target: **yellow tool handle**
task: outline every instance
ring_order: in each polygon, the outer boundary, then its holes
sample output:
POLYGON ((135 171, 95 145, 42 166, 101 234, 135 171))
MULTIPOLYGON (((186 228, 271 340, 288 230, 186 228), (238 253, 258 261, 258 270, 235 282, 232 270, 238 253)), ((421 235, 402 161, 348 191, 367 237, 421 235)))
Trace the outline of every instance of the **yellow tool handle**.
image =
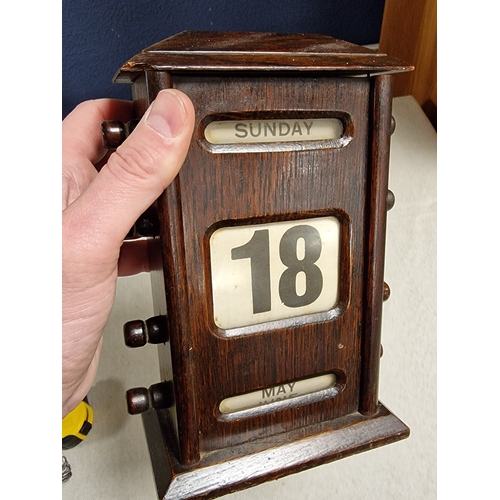
POLYGON ((91 407, 85 399, 80 404, 64 417, 62 421, 62 448, 65 450, 72 448, 77 445, 86 438, 92 427, 93 419, 93 412, 91 407))

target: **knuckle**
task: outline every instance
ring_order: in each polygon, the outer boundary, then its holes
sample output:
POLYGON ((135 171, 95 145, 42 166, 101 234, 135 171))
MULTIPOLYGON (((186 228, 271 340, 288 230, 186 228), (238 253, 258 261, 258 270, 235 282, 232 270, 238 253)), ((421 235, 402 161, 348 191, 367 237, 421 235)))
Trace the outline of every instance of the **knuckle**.
POLYGON ((112 154, 108 161, 108 168, 113 174, 126 182, 130 181, 147 180, 157 175, 160 168, 161 157, 154 149, 145 145, 138 146, 132 145, 122 145, 112 154))

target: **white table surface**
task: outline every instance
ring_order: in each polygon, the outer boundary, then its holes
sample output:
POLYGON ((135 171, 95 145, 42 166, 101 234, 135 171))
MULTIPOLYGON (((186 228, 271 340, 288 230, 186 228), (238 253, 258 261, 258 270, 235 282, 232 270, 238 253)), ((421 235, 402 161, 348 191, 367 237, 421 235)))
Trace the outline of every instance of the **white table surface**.
MULTIPOLYGON (((264 500, 275 499, 298 500, 428 500, 436 498, 436 264, 436 150, 437 134, 415 100, 410 96, 394 99, 393 112, 397 126, 391 144, 390 189, 395 193, 396 204, 388 214, 385 281, 391 286, 391 297, 384 305, 382 337, 384 355, 381 361, 380 400, 411 428, 411 434, 408 439, 224 497, 233 500, 264 500)), ((119 279, 115 306, 105 333, 103 350, 98 375, 88 397, 94 410, 94 426, 88 438, 78 446, 64 453, 71 465, 73 476, 62 488, 62 500, 155 500, 157 496, 141 417, 128 415, 125 402, 125 393, 129 388, 150 385, 160 381, 156 349, 152 344, 139 349, 128 349, 123 342, 122 327, 125 322, 134 319, 145 319, 153 315, 149 276, 144 274, 135 277, 119 279)))

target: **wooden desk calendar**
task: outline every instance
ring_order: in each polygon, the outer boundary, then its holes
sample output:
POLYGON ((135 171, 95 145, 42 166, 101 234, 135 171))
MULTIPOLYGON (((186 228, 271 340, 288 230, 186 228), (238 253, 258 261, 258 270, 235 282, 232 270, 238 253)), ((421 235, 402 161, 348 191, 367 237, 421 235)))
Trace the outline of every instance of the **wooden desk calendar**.
MULTIPOLYGON (((142 414, 159 496, 163 499, 212 498, 408 437, 410 429, 378 401, 382 303, 390 293, 383 280, 386 213, 394 201, 388 187, 388 164, 391 129, 391 73, 412 70, 402 62, 355 45, 324 36, 250 33, 184 32, 143 50, 120 69, 114 81, 131 83, 137 120, 142 116, 161 88, 174 87, 188 94, 194 105, 198 119, 186 162, 173 183, 158 200, 147 217, 155 317, 126 323, 125 343, 133 348, 149 342, 158 345, 161 381, 151 387, 131 389, 127 394, 129 412, 142 414)), ((106 142, 125 137, 127 126, 105 122, 103 131, 106 142)))

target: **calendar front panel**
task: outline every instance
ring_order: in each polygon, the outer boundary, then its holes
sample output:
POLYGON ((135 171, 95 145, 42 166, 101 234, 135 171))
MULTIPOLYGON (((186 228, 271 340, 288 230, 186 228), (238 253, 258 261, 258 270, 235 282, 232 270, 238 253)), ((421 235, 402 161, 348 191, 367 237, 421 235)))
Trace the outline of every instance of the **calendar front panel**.
MULTIPOLYGON (((189 95, 195 104, 198 125, 188 157, 174 184, 181 219, 175 221, 180 240, 193 243, 184 245, 182 261, 186 267, 186 301, 177 310, 178 337, 182 337, 192 383, 201 451, 208 451, 288 429, 294 429, 354 412, 358 409, 361 347, 367 187, 369 84, 366 79, 314 78, 233 77, 225 80, 200 75, 195 84, 176 75, 175 86, 189 95), (212 150, 206 146, 205 128, 213 115, 252 119, 254 110, 260 110, 253 118, 293 120, 294 113, 301 117, 337 116, 343 123, 336 133, 347 139, 311 148, 289 140, 285 147, 268 142, 260 148, 230 144, 231 148, 212 150), (232 403, 243 400, 254 401, 250 406, 232 403), (222 410, 228 407, 237 409, 228 413, 222 410)), ((184 409, 177 407, 179 421, 184 409)))

